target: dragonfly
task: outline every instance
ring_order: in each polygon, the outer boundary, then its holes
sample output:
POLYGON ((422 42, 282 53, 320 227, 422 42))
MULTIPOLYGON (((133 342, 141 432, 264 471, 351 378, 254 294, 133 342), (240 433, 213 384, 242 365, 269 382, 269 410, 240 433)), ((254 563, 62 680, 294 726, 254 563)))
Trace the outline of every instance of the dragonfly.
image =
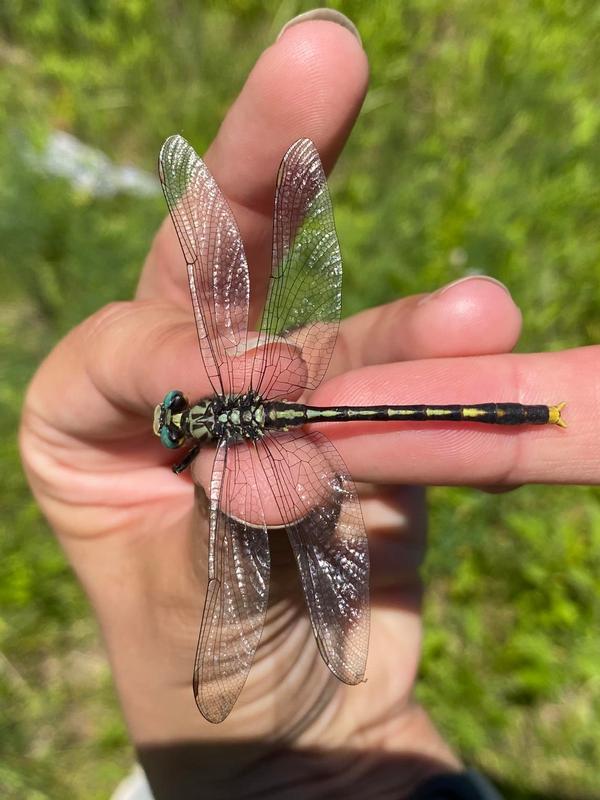
POLYGON ((176 134, 165 141, 159 155, 159 176, 184 257, 200 351, 212 394, 191 403, 181 390, 170 390, 154 410, 153 431, 168 449, 187 448, 182 459, 171 467, 178 474, 190 466, 203 446, 216 444, 209 494, 208 583, 193 672, 193 691, 199 711, 209 722, 218 723, 227 718, 243 689, 259 644, 267 610, 270 572, 269 530, 285 530, 294 556, 319 653, 332 674, 349 686, 364 680, 369 642, 369 549, 357 489, 339 452, 323 432, 314 429, 316 423, 371 421, 467 422, 506 425, 564 425, 561 413, 564 403, 552 406, 497 403, 440 405, 312 406, 300 401, 324 379, 335 347, 341 312, 342 260, 326 178, 317 149, 309 138, 299 139, 285 152, 277 175, 274 206, 271 273, 258 333, 249 335, 250 279, 243 242, 233 213, 207 166, 185 139, 176 134))

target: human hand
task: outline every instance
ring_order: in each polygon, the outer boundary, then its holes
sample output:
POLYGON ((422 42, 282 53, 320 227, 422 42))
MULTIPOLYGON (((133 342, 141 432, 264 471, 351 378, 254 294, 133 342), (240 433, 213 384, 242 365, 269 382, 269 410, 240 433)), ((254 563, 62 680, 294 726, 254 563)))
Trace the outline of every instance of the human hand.
MULTIPOLYGON (((424 510, 421 490, 395 487, 402 482, 510 484, 533 480, 568 480, 555 430, 489 431, 437 427, 381 429, 355 426, 329 432, 355 479, 374 484, 361 495, 372 555, 372 632, 366 684, 351 688, 337 683, 318 660, 306 619, 295 612, 302 600, 285 591, 289 565, 273 566, 276 599, 250 678, 231 718, 216 728, 198 715, 190 689, 194 650, 206 585, 206 557, 196 538, 207 526, 195 516, 193 486, 187 476, 174 477, 167 468, 169 456, 150 434, 152 408, 170 386, 181 386, 194 398, 208 394, 200 366, 183 261, 171 222, 166 220, 152 248, 134 302, 107 307, 77 328, 54 350, 35 377, 27 397, 21 437, 23 457, 34 491, 89 595, 100 620, 125 714, 136 744, 156 760, 145 759, 148 772, 158 762, 157 753, 187 741, 194 754, 186 778, 208 785, 242 764, 255 768, 272 740, 285 736, 288 751, 338 750, 366 764, 382 753, 397 761, 393 776, 383 777, 406 790, 432 771, 458 764, 411 695, 419 654, 419 566, 424 550, 424 510), (398 458, 399 447, 411 460, 398 458), (407 770, 396 767, 405 758, 407 770)), ((587 356, 505 356, 518 337, 520 315, 505 291, 494 283, 475 279, 428 298, 411 298, 344 321, 328 379, 310 400, 319 406, 331 403, 472 402, 493 398, 536 402, 571 399, 573 371, 587 356)), ((314 22, 293 27, 261 58, 205 158, 237 217, 252 268, 252 287, 264 287, 269 259, 273 184, 279 158, 294 139, 309 135, 330 168, 357 114, 366 86, 366 58, 352 34, 332 23, 314 22)), ((246 771, 244 785, 271 786, 283 766, 273 759, 273 768, 246 771)), ((321 761, 301 761, 302 779, 318 797, 321 761)), ((346 773, 341 780, 363 797, 355 774, 346 773)), ((171 791, 180 778, 170 773, 171 791)))

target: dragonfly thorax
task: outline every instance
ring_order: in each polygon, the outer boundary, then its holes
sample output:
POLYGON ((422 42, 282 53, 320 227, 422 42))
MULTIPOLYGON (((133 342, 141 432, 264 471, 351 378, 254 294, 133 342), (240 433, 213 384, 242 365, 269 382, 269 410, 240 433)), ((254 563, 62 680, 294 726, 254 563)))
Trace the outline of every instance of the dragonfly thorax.
POLYGON ((230 441, 250 440, 255 441, 263 437, 265 430, 265 412, 262 400, 253 392, 249 392, 245 395, 217 396, 199 401, 189 408, 187 419, 183 421, 189 436, 198 441, 220 439, 224 438, 230 441))

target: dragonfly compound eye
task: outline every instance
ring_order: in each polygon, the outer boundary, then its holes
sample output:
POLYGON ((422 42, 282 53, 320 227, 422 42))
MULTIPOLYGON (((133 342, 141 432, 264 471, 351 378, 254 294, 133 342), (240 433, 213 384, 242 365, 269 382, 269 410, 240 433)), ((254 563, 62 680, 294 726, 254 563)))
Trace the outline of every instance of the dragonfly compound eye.
POLYGON ((160 438, 162 444, 169 449, 175 449, 181 447, 184 443, 185 439, 185 435, 182 429, 182 414, 188 410, 189 405, 183 393, 177 390, 174 390, 167 393, 162 403, 156 406, 154 413, 153 429, 155 434, 160 438))
POLYGON ((174 414, 180 413, 188 407, 188 403, 183 393, 178 390, 172 390, 167 393, 163 401, 164 408, 174 414))
POLYGON ((164 425, 160 428, 160 439, 162 444, 169 449, 176 449, 182 446, 185 440, 185 438, 180 430, 172 426, 164 425))

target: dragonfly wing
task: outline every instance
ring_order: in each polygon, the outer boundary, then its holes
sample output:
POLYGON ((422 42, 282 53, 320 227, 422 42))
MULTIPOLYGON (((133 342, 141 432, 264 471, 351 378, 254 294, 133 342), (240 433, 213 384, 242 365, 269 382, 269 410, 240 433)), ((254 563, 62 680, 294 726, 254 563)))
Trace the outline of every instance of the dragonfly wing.
MULTIPOLYGON (((233 215, 223 194, 203 161, 183 137, 174 134, 164 142, 159 155, 159 174, 165 196, 187 265, 190 291, 201 352, 208 375, 215 392, 221 394, 238 389, 245 381, 244 375, 234 374, 233 358, 244 349, 247 334, 249 297, 249 271, 240 233, 233 215)), ((235 370, 243 369, 243 361, 237 360, 235 370)))
POLYGON ((315 146, 309 139, 300 139, 289 148, 282 161, 277 178, 274 214, 272 268, 267 298, 260 326, 259 345, 264 350, 257 350, 252 376, 254 386, 258 393, 268 397, 288 397, 297 390, 316 388, 322 379, 330 361, 338 331, 341 308, 342 261, 325 173, 315 146))
POLYGON ((341 457, 333 445, 322 433, 294 431, 267 435, 260 443, 262 464, 268 481, 273 487, 274 497, 294 553, 320 654, 332 673, 345 683, 356 684, 362 680, 365 672, 369 637, 369 558, 367 537, 355 486, 341 457))
POLYGON ((250 479, 240 467, 238 447, 221 442, 215 457, 211 486, 209 553, 209 579, 195 662, 193 685, 197 705, 204 717, 215 724, 224 720, 233 708, 247 678, 263 629, 268 599, 270 562, 266 525, 249 525, 241 519, 259 520, 264 517, 259 498, 250 479), (227 515, 234 503, 242 518, 227 515))

